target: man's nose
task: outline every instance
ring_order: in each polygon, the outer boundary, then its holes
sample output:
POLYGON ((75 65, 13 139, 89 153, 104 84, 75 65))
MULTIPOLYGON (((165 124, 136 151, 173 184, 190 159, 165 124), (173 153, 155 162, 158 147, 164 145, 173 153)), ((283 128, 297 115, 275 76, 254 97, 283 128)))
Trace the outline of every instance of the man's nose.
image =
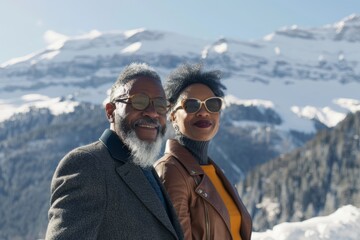
POLYGON ((159 115, 156 110, 152 101, 151 101, 147 107, 147 109, 146 107, 143 111, 144 115, 146 115, 153 118, 159 117, 159 115))

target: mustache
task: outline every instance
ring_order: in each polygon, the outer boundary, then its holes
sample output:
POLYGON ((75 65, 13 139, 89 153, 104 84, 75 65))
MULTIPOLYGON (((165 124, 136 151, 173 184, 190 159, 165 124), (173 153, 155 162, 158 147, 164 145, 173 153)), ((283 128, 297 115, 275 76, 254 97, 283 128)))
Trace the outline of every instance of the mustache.
POLYGON ((162 127, 158 119, 154 119, 149 117, 145 117, 140 119, 139 119, 134 122, 134 126, 141 124, 145 124, 154 125, 160 130, 162 129, 162 127))
POLYGON ((159 120, 157 119, 152 118, 147 116, 144 117, 139 119, 134 122, 132 126, 132 129, 135 129, 135 126, 141 124, 142 124, 146 125, 147 124, 155 126, 158 132, 163 137, 165 135, 167 128, 166 124, 163 126, 161 125, 159 120))

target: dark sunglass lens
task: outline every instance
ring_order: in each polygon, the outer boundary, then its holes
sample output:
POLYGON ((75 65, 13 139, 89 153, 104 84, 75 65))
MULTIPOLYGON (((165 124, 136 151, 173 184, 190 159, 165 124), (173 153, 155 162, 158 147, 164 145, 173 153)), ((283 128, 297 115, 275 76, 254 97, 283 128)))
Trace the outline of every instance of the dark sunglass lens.
POLYGON ((132 97, 131 100, 132 107, 138 110, 142 110, 146 109, 149 105, 150 100, 148 96, 143 94, 137 94, 132 97))
POLYGON ((205 102, 207 109, 211 112, 218 112, 220 111, 222 106, 222 102, 220 98, 213 98, 209 99, 205 102))
POLYGON ((154 106, 156 111, 161 114, 165 114, 167 111, 167 103, 166 99, 162 98, 157 98, 153 100, 154 106))
POLYGON ((187 113, 194 113, 198 111, 200 107, 200 103, 201 104, 198 100, 194 99, 186 99, 184 103, 184 108, 187 113))

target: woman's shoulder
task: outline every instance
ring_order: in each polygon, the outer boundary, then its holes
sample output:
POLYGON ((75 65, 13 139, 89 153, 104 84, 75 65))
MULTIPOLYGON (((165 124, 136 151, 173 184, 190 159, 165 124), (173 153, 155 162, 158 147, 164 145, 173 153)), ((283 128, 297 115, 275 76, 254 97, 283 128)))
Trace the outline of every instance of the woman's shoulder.
POLYGON ((186 170, 182 165, 178 159, 174 156, 170 154, 164 154, 154 165, 155 170, 157 171, 159 175, 179 175, 186 176, 186 170))
POLYGON ((168 153, 165 153, 162 157, 157 160, 154 165, 155 168, 161 166, 165 166, 178 165, 179 163, 178 159, 173 155, 168 153))

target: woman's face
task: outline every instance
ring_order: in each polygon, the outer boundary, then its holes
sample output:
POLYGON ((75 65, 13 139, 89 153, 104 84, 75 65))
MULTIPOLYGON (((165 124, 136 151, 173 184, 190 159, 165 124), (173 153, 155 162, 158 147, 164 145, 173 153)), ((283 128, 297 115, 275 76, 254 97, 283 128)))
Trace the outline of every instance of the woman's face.
POLYGON ((203 84, 193 84, 184 89, 184 90, 180 95, 176 104, 174 108, 175 110, 171 112, 170 119, 174 125, 176 125, 181 133, 187 137, 193 140, 200 141, 208 141, 212 139, 218 131, 219 127, 219 118, 220 112, 212 113, 206 110, 204 104, 202 104, 200 110, 194 113, 188 113, 183 109, 181 104, 183 99, 191 98, 195 98, 203 101, 211 97, 215 97, 215 96, 211 89, 207 86, 203 84))

